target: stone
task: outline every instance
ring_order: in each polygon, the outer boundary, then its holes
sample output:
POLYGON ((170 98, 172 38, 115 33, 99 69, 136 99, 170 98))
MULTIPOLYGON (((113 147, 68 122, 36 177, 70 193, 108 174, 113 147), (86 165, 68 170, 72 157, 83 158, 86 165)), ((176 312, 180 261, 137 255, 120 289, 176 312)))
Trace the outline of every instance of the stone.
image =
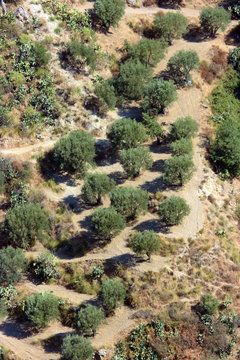
POLYGON ((28 12, 25 8, 21 6, 17 6, 17 18, 22 22, 27 21, 25 22, 29 22, 29 16, 28 12))

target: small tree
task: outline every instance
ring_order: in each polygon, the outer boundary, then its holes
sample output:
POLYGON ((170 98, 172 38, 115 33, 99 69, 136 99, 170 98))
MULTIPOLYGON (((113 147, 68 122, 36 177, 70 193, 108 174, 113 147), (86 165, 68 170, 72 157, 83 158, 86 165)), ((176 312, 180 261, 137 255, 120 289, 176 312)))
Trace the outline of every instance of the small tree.
POLYGON ((85 202, 93 204, 101 204, 102 202, 102 197, 104 196, 113 189, 115 185, 115 181, 108 176, 104 173, 92 173, 94 174, 89 174, 85 177, 84 182, 84 184, 82 188, 82 197, 85 202))
POLYGON ((180 197, 173 195, 170 196, 170 197, 165 200, 159 205, 159 209, 158 212, 161 219, 164 224, 169 225, 176 225, 180 224, 185 216, 189 215, 190 211, 190 208, 184 199, 180 197))
POLYGON ((171 57, 167 65, 167 68, 170 75, 173 80, 177 83, 181 85, 183 85, 186 81, 191 80, 190 73, 190 71, 195 70, 199 67, 199 58, 196 52, 196 51, 191 50, 187 51, 181 50, 171 57))
POLYGON ((109 194, 111 202, 111 205, 115 208, 117 212, 121 214, 128 220, 133 219, 139 215, 146 212, 148 207, 148 196, 147 192, 141 189, 132 187, 120 187, 115 189, 109 194))
POLYGON ((117 278, 112 278, 114 279, 109 279, 105 280, 100 288, 99 292, 99 296, 103 306, 105 309, 107 313, 111 313, 118 307, 122 306, 124 302, 126 296, 126 292, 123 283, 117 278))
POLYGON ((133 119, 127 118, 119 119, 114 122, 111 126, 107 136, 114 150, 128 149, 132 147, 136 147, 141 144, 146 140, 147 136, 144 126, 133 119))
POLYGON ((240 133, 238 125, 232 120, 228 120, 223 122, 219 127, 216 134, 216 137, 212 144, 210 153, 212 161, 214 162, 218 170, 226 173, 227 172, 233 176, 240 176, 240 133))
POLYGON ((58 272, 56 264, 57 264, 57 259, 50 251, 46 251, 46 252, 40 254, 34 261, 32 265, 33 267, 33 272, 43 280, 46 281, 50 279, 55 279, 59 278, 59 272, 58 272))
POLYGON ((156 137, 157 139, 158 144, 160 144, 160 138, 163 132, 161 125, 157 122, 156 118, 152 117, 147 113, 143 113, 142 116, 142 122, 144 125, 146 129, 147 135, 152 139, 156 137))
POLYGON ((36 239, 43 240, 46 233, 48 233, 50 229, 49 225, 49 221, 47 217, 41 208, 39 204, 26 203, 16 206, 8 211, 5 219, 4 226, 4 233, 10 242, 15 245, 26 249, 34 245, 36 239))
POLYGON ((198 126, 197 122, 190 117, 191 116, 187 116, 183 118, 178 118, 170 127, 170 132, 169 137, 170 135, 171 140, 178 140, 182 138, 195 136, 198 130, 198 126))
POLYGON ((215 7, 217 8, 206 8, 201 11, 200 16, 200 21, 201 27, 203 31, 207 36, 211 37, 215 37, 218 30, 224 31, 230 22, 231 16, 230 12, 226 11, 224 8, 220 7, 215 7))
POLYGON ((72 40, 67 44, 66 55, 66 61, 69 67, 69 63, 76 71, 81 71, 85 66, 89 66, 90 70, 93 71, 95 70, 97 65, 98 53, 95 49, 91 44, 86 44, 82 43, 77 40, 72 40))
POLYGON ((110 207, 111 208, 100 208, 95 211, 94 212, 91 217, 91 225, 92 229, 100 238, 104 238, 108 240, 120 233, 120 231, 124 229, 125 225, 125 221, 122 215, 118 213, 117 212, 114 208, 110 207))
POLYGON ((219 304, 218 299, 212 298, 214 297, 210 294, 206 294, 201 297, 199 305, 202 313, 205 314, 211 315, 215 315, 218 309, 219 304))
POLYGON ((5 319, 8 315, 8 307, 5 300, 4 299, 0 299, 0 320, 4 320, 4 317, 5 319))
POLYGON ((151 66, 153 67, 157 65, 164 57, 167 46, 167 42, 164 40, 159 40, 143 38, 136 44, 129 44, 125 39, 125 44, 128 58, 132 58, 138 60, 143 64, 146 66, 151 66))
POLYGON ((139 147, 135 148, 131 148, 126 150, 122 150, 120 153, 120 162, 122 166, 128 177, 129 178, 133 178, 139 175, 140 171, 148 169, 152 167, 153 162, 151 154, 148 148, 142 147, 139 147))
POLYGON ((85 175, 88 165, 93 165, 93 160, 95 156, 95 142, 93 136, 89 133, 79 130, 74 130, 68 135, 63 137, 55 143, 54 152, 54 159, 56 164, 60 169, 70 173, 77 173, 81 178, 85 175))
POLYGON ((162 79, 154 79, 144 86, 144 98, 142 102, 142 106, 144 111, 149 113, 153 115, 157 115, 159 113, 163 113, 165 108, 167 107, 177 99, 177 95, 176 88, 172 81, 166 81, 162 79))
POLYGON ((158 251, 160 247, 160 239, 159 237, 154 231, 150 230, 146 230, 143 232, 137 232, 130 238, 129 245, 137 255, 146 254, 148 257, 149 261, 151 261, 151 256, 154 251, 158 251))
POLYGON ((192 159, 189 155, 182 155, 180 156, 174 156, 165 161, 164 168, 164 175, 163 177, 165 181, 172 185, 181 185, 181 186, 190 180, 192 176, 195 169, 192 159))
POLYGON ((117 100, 117 98, 115 94, 115 90, 113 85, 112 85, 111 81, 107 80, 96 84, 95 87, 94 91, 96 96, 98 97, 100 104, 104 111, 111 110, 112 110, 115 108, 117 100))
POLYGON ((86 335, 91 335, 95 336, 97 328, 104 322, 105 317, 103 311, 95 306, 91 305, 88 305, 88 306, 84 308, 80 308, 80 309, 77 313, 75 319, 75 325, 76 329, 86 335))
POLYGON ((154 26, 155 32, 157 36, 163 38, 170 43, 175 39, 181 38, 187 31, 188 19, 179 12, 174 13, 170 12, 163 16, 156 15, 154 19, 154 26))
POLYGON ((119 96, 122 96, 130 101, 133 100, 138 100, 142 98, 143 94, 143 86, 151 79, 152 75, 152 68, 148 67, 143 64, 138 60, 134 59, 129 59, 120 65, 120 69, 119 74, 116 80, 116 86, 119 96))
POLYGON ((95 13, 98 17, 100 20, 102 24, 107 30, 108 31, 110 27, 111 26, 116 27, 124 14, 125 10, 125 2, 122 0, 97 0, 94 4, 94 9, 95 13))
POLYGON ((41 328, 47 326, 51 320, 59 318, 59 301, 55 296, 48 292, 43 292, 36 295, 30 295, 28 299, 26 300, 24 309, 24 313, 27 319, 30 323, 32 327, 41 328))
POLYGON ((0 250, 0 284, 5 285, 14 284, 18 282, 21 278, 23 273, 26 269, 26 259, 24 254, 22 250, 20 249, 15 249, 10 246, 7 247, 0 250))
POLYGON ((191 138, 187 137, 188 138, 182 138, 178 140, 176 140, 171 144, 171 148, 172 154, 176 156, 187 155, 191 155, 193 151, 192 141, 191 138))
POLYGON ((88 360, 92 359, 93 354, 94 350, 91 344, 90 340, 82 336, 76 335, 67 335, 63 340, 63 342, 61 348, 61 355, 63 356, 64 360, 88 360))

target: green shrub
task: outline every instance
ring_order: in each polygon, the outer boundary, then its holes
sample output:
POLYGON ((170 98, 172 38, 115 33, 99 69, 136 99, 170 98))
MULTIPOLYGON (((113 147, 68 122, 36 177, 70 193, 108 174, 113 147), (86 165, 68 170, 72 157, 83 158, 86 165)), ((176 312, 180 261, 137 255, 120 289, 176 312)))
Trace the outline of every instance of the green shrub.
POLYGON ((93 231, 101 238, 109 240, 110 239, 120 233, 121 230, 124 229, 125 225, 125 221, 122 215, 118 213, 115 209, 110 207, 111 208, 100 208, 94 211, 94 212, 91 216, 91 226, 93 231))
POLYGON ((201 11, 200 16, 200 21, 201 27, 203 31, 207 36, 211 37, 215 37, 218 30, 224 31, 230 22, 231 16, 230 12, 227 11, 221 7, 217 7, 215 8, 206 8, 201 11))
POLYGON ((47 49, 45 44, 43 43, 45 42, 35 42, 34 45, 34 50, 36 61, 36 65, 37 67, 41 67, 45 66, 49 63, 51 56, 47 49))
POLYGON ((9 210, 6 216, 4 224, 4 233, 9 242, 16 246, 21 247, 26 249, 34 245, 36 239, 44 240, 44 235, 49 232, 50 228, 49 225, 49 221, 47 217, 41 208, 38 204, 27 203, 15 207, 9 210))
POLYGON ((6 180, 5 174, 4 172, 0 170, 0 194, 3 194, 5 190, 5 178, 6 180))
POLYGON ((191 157, 188 155, 182 155, 178 156, 174 156, 165 161, 164 166, 164 173, 163 177, 165 181, 172 185, 179 185, 181 186, 186 183, 190 180, 195 170, 194 164, 191 157))
POLYGON ((160 138, 163 132, 161 125, 160 125, 156 119, 157 118, 152 117, 147 113, 143 113, 142 116, 142 122, 146 129, 147 135, 152 139, 156 137, 158 141, 159 142, 160 142, 160 138))
POLYGON ((12 71, 9 75, 9 79, 16 88, 21 86, 21 85, 25 84, 26 81, 24 75, 19 72, 15 71, 12 71))
POLYGON ((156 15, 154 19, 154 26, 155 32, 157 36, 163 38, 170 43, 175 39, 181 38, 187 31, 188 19, 179 12, 174 13, 170 12, 163 16, 156 15))
POLYGON ((198 69, 199 65, 199 58, 196 52, 197 51, 191 50, 186 51, 184 50, 180 50, 172 56, 168 62, 167 67, 167 69, 171 78, 173 79, 175 83, 182 85, 184 85, 186 81, 187 81, 191 80, 190 71, 198 69))
POLYGON ((102 106, 104 110, 108 110, 108 109, 112 110, 115 108, 117 100, 117 98, 115 94, 115 90, 113 85, 112 85, 111 81, 110 81, 107 80, 100 83, 97 83, 94 90, 95 94, 98 98, 100 102, 100 106, 102 106))
POLYGON ((205 314, 212 315, 216 314, 216 313, 218 309, 219 303, 217 299, 213 298, 214 297, 210 294, 206 294, 201 297, 199 305, 200 305, 201 311, 205 314))
POLYGON ((190 211, 190 208, 184 199, 180 197, 173 195, 170 196, 170 197, 165 200, 159 205, 159 209, 158 212, 161 219, 164 224, 169 225, 176 225, 180 224, 185 216, 189 215, 190 211))
MULTIPOLYGON (((4 299, 0 299, 0 320, 4 320, 8 315, 8 308, 6 303, 4 299)), ((1 356, 1 352, 0 354, 1 356)))
POLYGON ((193 151, 192 141, 191 138, 187 137, 185 138, 181 138, 178 140, 174 140, 176 141, 172 142, 171 147, 172 154, 176 156, 187 155, 191 155, 193 151))
POLYGON ((59 301, 55 296, 48 292, 43 292, 36 295, 30 295, 28 299, 25 302, 24 312, 26 319, 30 322, 30 326, 37 328, 41 328, 47 326, 51 320, 58 319, 59 317, 59 301))
POLYGON ((93 160, 95 156, 95 148, 94 144, 95 142, 93 136, 89 133, 79 130, 73 130, 70 134, 63 137, 55 143, 54 152, 54 159, 56 164, 60 169, 70 173, 76 173, 79 177, 83 177, 87 170, 89 164, 93 166, 93 160))
POLYGON ((114 278, 112 279, 108 279, 104 281, 99 291, 99 296, 103 306, 105 309, 107 313, 112 313, 116 308, 121 306, 124 302, 126 296, 126 292, 123 284, 118 278, 114 278))
POLYGON ((115 181, 109 177, 109 176, 104 173, 92 173, 94 174, 89 174, 85 177, 84 182, 84 184, 82 188, 82 197, 85 202, 93 204, 101 204, 102 202, 102 197, 104 196, 113 189, 115 185, 115 181))
POLYGON ((95 13, 101 22, 104 27, 108 30, 109 30, 110 26, 116 27, 124 14, 125 10, 125 2, 122 0, 97 0, 94 4, 94 9, 95 13))
POLYGON ((62 354, 64 360, 88 360, 92 359, 92 357, 94 350, 89 339, 86 338, 78 335, 67 335, 63 340, 63 342, 61 348, 61 356, 62 354))
POLYGON ((170 135, 171 140, 178 140, 182 138, 188 137, 192 137, 196 135, 198 129, 198 125, 196 121, 191 118, 190 116, 187 116, 183 118, 178 118, 170 127, 170 132, 169 137, 170 135))
POLYGON ((151 168, 153 163, 152 157, 150 152, 148 148, 142 147, 139 147, 135 148, 131 148, 126 150, 122 150, 119 155, 121 164, 128 177, 129 178, 133 178, 139 175, 141 170, 145 170, 151 168))
POLYGON ((10 119, 7 108, 3 106, 0 105, 0 126, 9 126, 10 124, 10 119))
POLYGON ((57 259, 50 251, 46 251, 46 252, 40 254, 34 261, 32 265, 33 267, 33 272, 43 280, 45 281, 51 279, 51 278, 55 278, 55 279, 59 277, 59 275, 56 264, 57 264, 57 259))
POLYGON ((86 335, 95 335, 98 328, 104 321, 105 317, 103 311, 95 306, 91 305, 88 305, 84 308, 80 308, 80 309, 77 313, 75 319, 75 326, 77 330, 86 335))
POLYGON ((115 208, 117 212, 121 214, 128 220, 133 219, 139 215, 146 212, 148 208, 148 196, 147 192, 141 189, 132 187, 120 187, 115 189, 109 194, 111 202, 111 206, 115 208))
POLYGON ((230 64, 234 67, 233 68, 239 72, 240 70, 240 47, 236 47, 238 48, 234 48, 230 53, 229 56, 229 60, 230 64))
POLYGON ((114 150, 128 149, 134 147, 136 147, 141 144, 145 141, 147 137, 146 132, 144 126, 133 119, 127 118, 119 119, 114 122, 111 126, 107 136, 114 150))
POLYGON ((14 284, 16 283, 21 279, 22 275, 26 269, 26 259, 22 250, 20 249, 14 249, 13 247, 9 246, 0 250, 0 284, 6 285, 10 284, 14 284))
POLYGON ((130 238, 129 245, 137 255, 146 254, 148 257, 149 261, 151 261, 151 256, 154 251, 158 251, 160 248, 160 239, 159 237, 154 231, 150 230, 146 230, 143 232, 137 232, 130 238))
POLYGON ((94 45, 81 43, 79 41, 75 40, 71 40, 67 45, 67 54, 69 55, 68 60, 68 65, 69 67, 69 63, 78 70, 77 69, 81 70, 85 66, 89 66, 89 68, 93 71, 95 70, 97 65, 98 53, 93 46, 94 45))

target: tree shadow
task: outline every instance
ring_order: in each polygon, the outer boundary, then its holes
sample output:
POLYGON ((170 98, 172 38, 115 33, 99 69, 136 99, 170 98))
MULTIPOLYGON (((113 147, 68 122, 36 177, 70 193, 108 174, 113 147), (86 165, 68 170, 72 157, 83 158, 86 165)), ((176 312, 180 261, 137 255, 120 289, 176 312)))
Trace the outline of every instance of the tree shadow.
POLYGON ((3 332, 4 335, 18 339, 23 339, 28 337, 32 335, 32 331, 31 331, 25 327, 21 322, 21 324, 16 322, 9 319, 0 324, 0 331, 3 332))
POLYGON ((157 160, 153 163, 152 169, 151 167, 149 170, 149 171, 154 172, 158 172, 163 173, 164 171, 164 166, 165 160, 161 159, 157 160))
POLYGON ((109 177, 115 181, 117 185, 123 184, 127 179, 123 172, 119 171, 114 171, 116 172, 113 172, 107 175, 109 176, 109 177))
POLYGON ((118 162, 118 158, 117 154, 113 154, 108 157, 100 161, 97 165, 100 167, 108 166, 116 164, 118 162))
POLYGON ((139 120, 143 119, 142 118, 142 109, 138 107, 134 106, 130 106, 132 107, 122 107, 118 109, 118 112, 117 112, 120 117, 129 118, 139 120))
MULTIPOLYGON (((64 338, 69 335, 73 335, 77 334, 77 332, 73 330, 73 331, 62 332, 55 334, 47 339, 43 341, 43 346, 44 350, 48 353, 59 353, 59 350, 62 344, 64 338)), ((50 358, 49 360, 51 360, 50 358)))
POLYGON ((206 36, 205 35, 202 31, 199 25, 192 23, 188 25, 188 31, 187 33, 183 35, 184 40, 188 41, 189 42, 201 42, 206 40, 206 36))
POLYGON ((144 184, 139 187, 147 192, 154 193, 158 191, 164 191, 171 187, 165 182, 164 183, 163 177, 159 177, 155 179, 150 181, 145 182, 144 184))
POLYGON ((156 142, 150 146, 150 150, 152 153, 159 154, 170 154, 171 152, 170 146, 169 145, 165 143, 161 143, 160 145, 156 144, 158 143, 156 142))
POLYGON ((143 222, 134 227, 134 230, 141 231, 148 230, 152 230, 158 233, 160 232, 164 234, 168 234, 169 232, 169 228, 163 224, 161 223, 160 219, 151 219, 143 222))
POLYGON ((184 3, 183 5, 182 0, 158 0, 158 5, 160 8, 167 9, 181 9, 179 8, 184 7, 184 3))
POLYGON ((120 264, 127 268, 132 268, 136 266, 137 264, 137 262, 141 262, 142 259, 137 256, 133 254, 127 253, 119 255, 106 260, 104 263, 104 271, 107 275, 111 276, 113 275, 117 275, 118 271, 118 268, 120 264))
POLYGON ((225 37, 225 42, 227 45, 238 46, 240 45, 240 24, 237 25, 237 26, 230 30, 230 31, 225 37))

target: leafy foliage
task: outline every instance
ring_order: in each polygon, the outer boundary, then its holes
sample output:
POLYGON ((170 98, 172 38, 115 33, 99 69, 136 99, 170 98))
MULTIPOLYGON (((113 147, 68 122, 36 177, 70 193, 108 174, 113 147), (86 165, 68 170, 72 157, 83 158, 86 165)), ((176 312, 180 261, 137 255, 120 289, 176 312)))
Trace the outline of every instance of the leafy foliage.
POLYGON ((24 313, 31 326, 37 328, 41 328, 47 326, 51 320, 59 318, 59 301, 55 296, 48 292, 43 292, 36 295, 30 295, 28 299, 26 300, 25 304, 24 313))
POLYGON ((181 36, 187 32, 188 19, 183 15, 179 12, 174 13, 170 12, 169 11, 166 15, 162 16, 156 15, 154 19, 154 26, 155 32, 157 36, 162 38, 171 43, 173 39, 177 39, 183 37, 181 36))
POLYGON ((88 360, 92 359, 92 357, 94 350, 91 344, 90 340, 82 336, 76 335, 67 335, 63 340, 63 342, 61 348, 61 355, 63 356, 64 360, 88 360))
POLYGON ((101 238, 107 239, 108 240, 120 233, 120 232, 125 226, 125 221, 122 215, 118 213, 115 209, 110 207, 111 208, 102 208, 95 210, 91 217, 91 222, 92 230, 101 238))
POLYGON ((56 264, 57 264, 57 259, 50 251, 46 251, 46 252, 40 254, 33 263, 33 270, 35 274, 45 281, 50 279, 55 278, 55 279, 59 277, 59 275, 56 264))
POLYGON ((129 245, 137 255, 145 254, 148 256, 149 260, 151 259, 151 255, 154 251, 158 251, 160 248, 160 239, 158 236, 154 231, 150 230, 146 230, 143 232, 137 232, 130 238, 129 245))
POLYGON ((179 156, 174 156, 165 161, 164 168, 164 175, 163 177, 165 181, 172 185, 182 185, 189 181, 191 178, 195 169, 193 162, 190 156, 188 155, 181 155, 179 156))
POLYGON ((103 311, 95 306, 91 305, 88 305, 84 308, 80 308, 80 309, 77 313, 75 319, 75 326, 77 330, 86 335, 92 335, 94 336, 98 327, 104 322, 104 318, 105 318, 103 311))
POLYGON ((191 79, 190 75, 190 71, 195 70, 199 67, 199 59, 197 54, 196 51, 192 50, 184 51, 186 50, 181 50, 171 57, 167 65, 167 68, 170 75, 173 80, 178 84, 182 85, 187 81, 191 79))
POLYGON ((21 278, 26 268, 26 259, 22 250, 20 249, 14 249, 13 247, 9 246, 0 250, 0 283, 4 285, 13 284, 17 283, 21 278))
POLYGON ((233 68, 239 72, 240 72, 240 48, 238 47, 235 48, 230 52, 229 57, 229 61, 232 66, 233 66, 233 68))
POLYGON ((115 91, 114 86, 113 86, 111 81, 107 80, 96 84, 95 87, 94 91, 100 102, 100 106, 102 106, 104 110, 108 110, 108 109, 112 110, 115 108, 117 100, 117 98, 115 94, 115 91))
POLYGON ((71 40, 67 45, 67 59, 68 67, 70 63, 72 67, 76 70, 82 70, 84 66, 89 66, 90 70, 93 71, 95 70, 97 65, 98 53, 95 48, 92 44, 85 44, 80 42, 76 40, 71 40))
POLYGON ((184 217, 188 215, 190 212, 190 208, 184 199, 180 197, 173 195, 170 196, 170 197, 165 200, 159 205, 159 209, 158 212, 161 219, 166 225, 177 225, 181 223, 184 217))
POLYGON ((161 126, 154 117, 152 117, 147 113, 143 113, 142 116, 142 122, 144 125, 146 129, 147 134, 150 138, 154 138, 156 137, 159 141, 163 131, 161 126))
POLYGON ((0 299, 0 320, 4 320, 4 318, 8 316, 8 308, 6 302, 5 303, 4 299, 0 299))
POLYGON ((111 202, 111 206, 115 208, 117 212, 121 214, 128 220, 133 219, 139 215, 147 211, 148 205, 148 196, 147 192, 141 189, 132 187, 120 187, 115 189, 109 194, 111 202))
POLYGON ((133 178, 139 175, 140 171, 148 169, 152 167, 153 161, 149 149, 144 147, 139 147, 135 148, 131 148, 126 150, 122 150, 119 155, 121 164, 128 177, 129 178, 133 178))
POLYGON ((112 279, 108 279, 104 281, 99 291, 99 296, 103 306, 105 309, 107 313, 111 313, 115 309, 123 304, 126 296, 126 292, 123 284, 118 278, 114 278, 112 279))
POLYGON ((95 156, 94 138, 91 134, 80 130, 73 130, 69 135, 65 136, 59 140, 55 145, 54 150, 54 159, 56 164, 60 169, 70 173, 76 173, 79 177, 83 177, 85 175, 88 165, 93 165, 93 160, 95 156))
POLYGON ((106 29, 109 30, 110 26, 116 27, 124 14, 125 10, 125 2, 122 0, 97 0, 94 4, 94 10, 96 14, 106 29))
POLYGON ((5 220, 3 229, 5 234, 7 238, 12 244, 26 249, 34 245, 36 239, 43 240, 44 238, 44 234, 48 233, 50 229, 49 226, 49 222, 47 217, 41 208, 38 204, 27 203, 22 205, 16 206, 8 211, 5 220))
POLYGON ((177 156, 186 155, 190 155, 192 154, 193 148, 191 138, 187 137, 185 138, 180 138, 179 140, 175 140, 171 145, 171 150, 173 155, 177 156))
POLYGON ((128 118, 119 119, 114 122, 111 126, 107 136, 114 150, 127 149, 138 146, 138 145, 143 143, 146 139, 146 132, 143 125, 137 122, 136 120, 128 118))
POLYGON ((213 298, 211 294, 206 294, 201 297, 199 305, 203 314, 213 315, 216 314, 216 313, 218 309, 219 303, 217 299, 213 298))
POLYGON ((82 188, 82 197, 85 202, 93 204, 101 204, 102 200, 101 198, 113 189, 115 185, 115 181, 108 176, 104 173, 92 173, 94 174, 89 174, 85 177, 84 182, 84 184, 82 188))
POLYGON ((144 97, 142 103, 143 110, 148 113, 152 115, 156 115, 163 112, 166 107, 167 107, 177 99, 176 87, 174 85, 172 81, 168 81, 161 79, 154 79, 144 86, 144 97))
POLYGON ((206 8, 201 11, 200 16, 200 21, 201 27, 203 31, 207 36, 211 37, 215 37, 218 30, 224 31, 230 22, 231 14, 223 8, 221 7, 218 7, 214 8, 206 8))
POLYGON ((187 116, 183 118, 178 118, 170 127, 170 132, 169 137, 170 135, 171 140, 178 140, 182 138, 195 136, 196 133, 198 129, 198 125, 196 121, 191 118, 190 116, 187 116))

